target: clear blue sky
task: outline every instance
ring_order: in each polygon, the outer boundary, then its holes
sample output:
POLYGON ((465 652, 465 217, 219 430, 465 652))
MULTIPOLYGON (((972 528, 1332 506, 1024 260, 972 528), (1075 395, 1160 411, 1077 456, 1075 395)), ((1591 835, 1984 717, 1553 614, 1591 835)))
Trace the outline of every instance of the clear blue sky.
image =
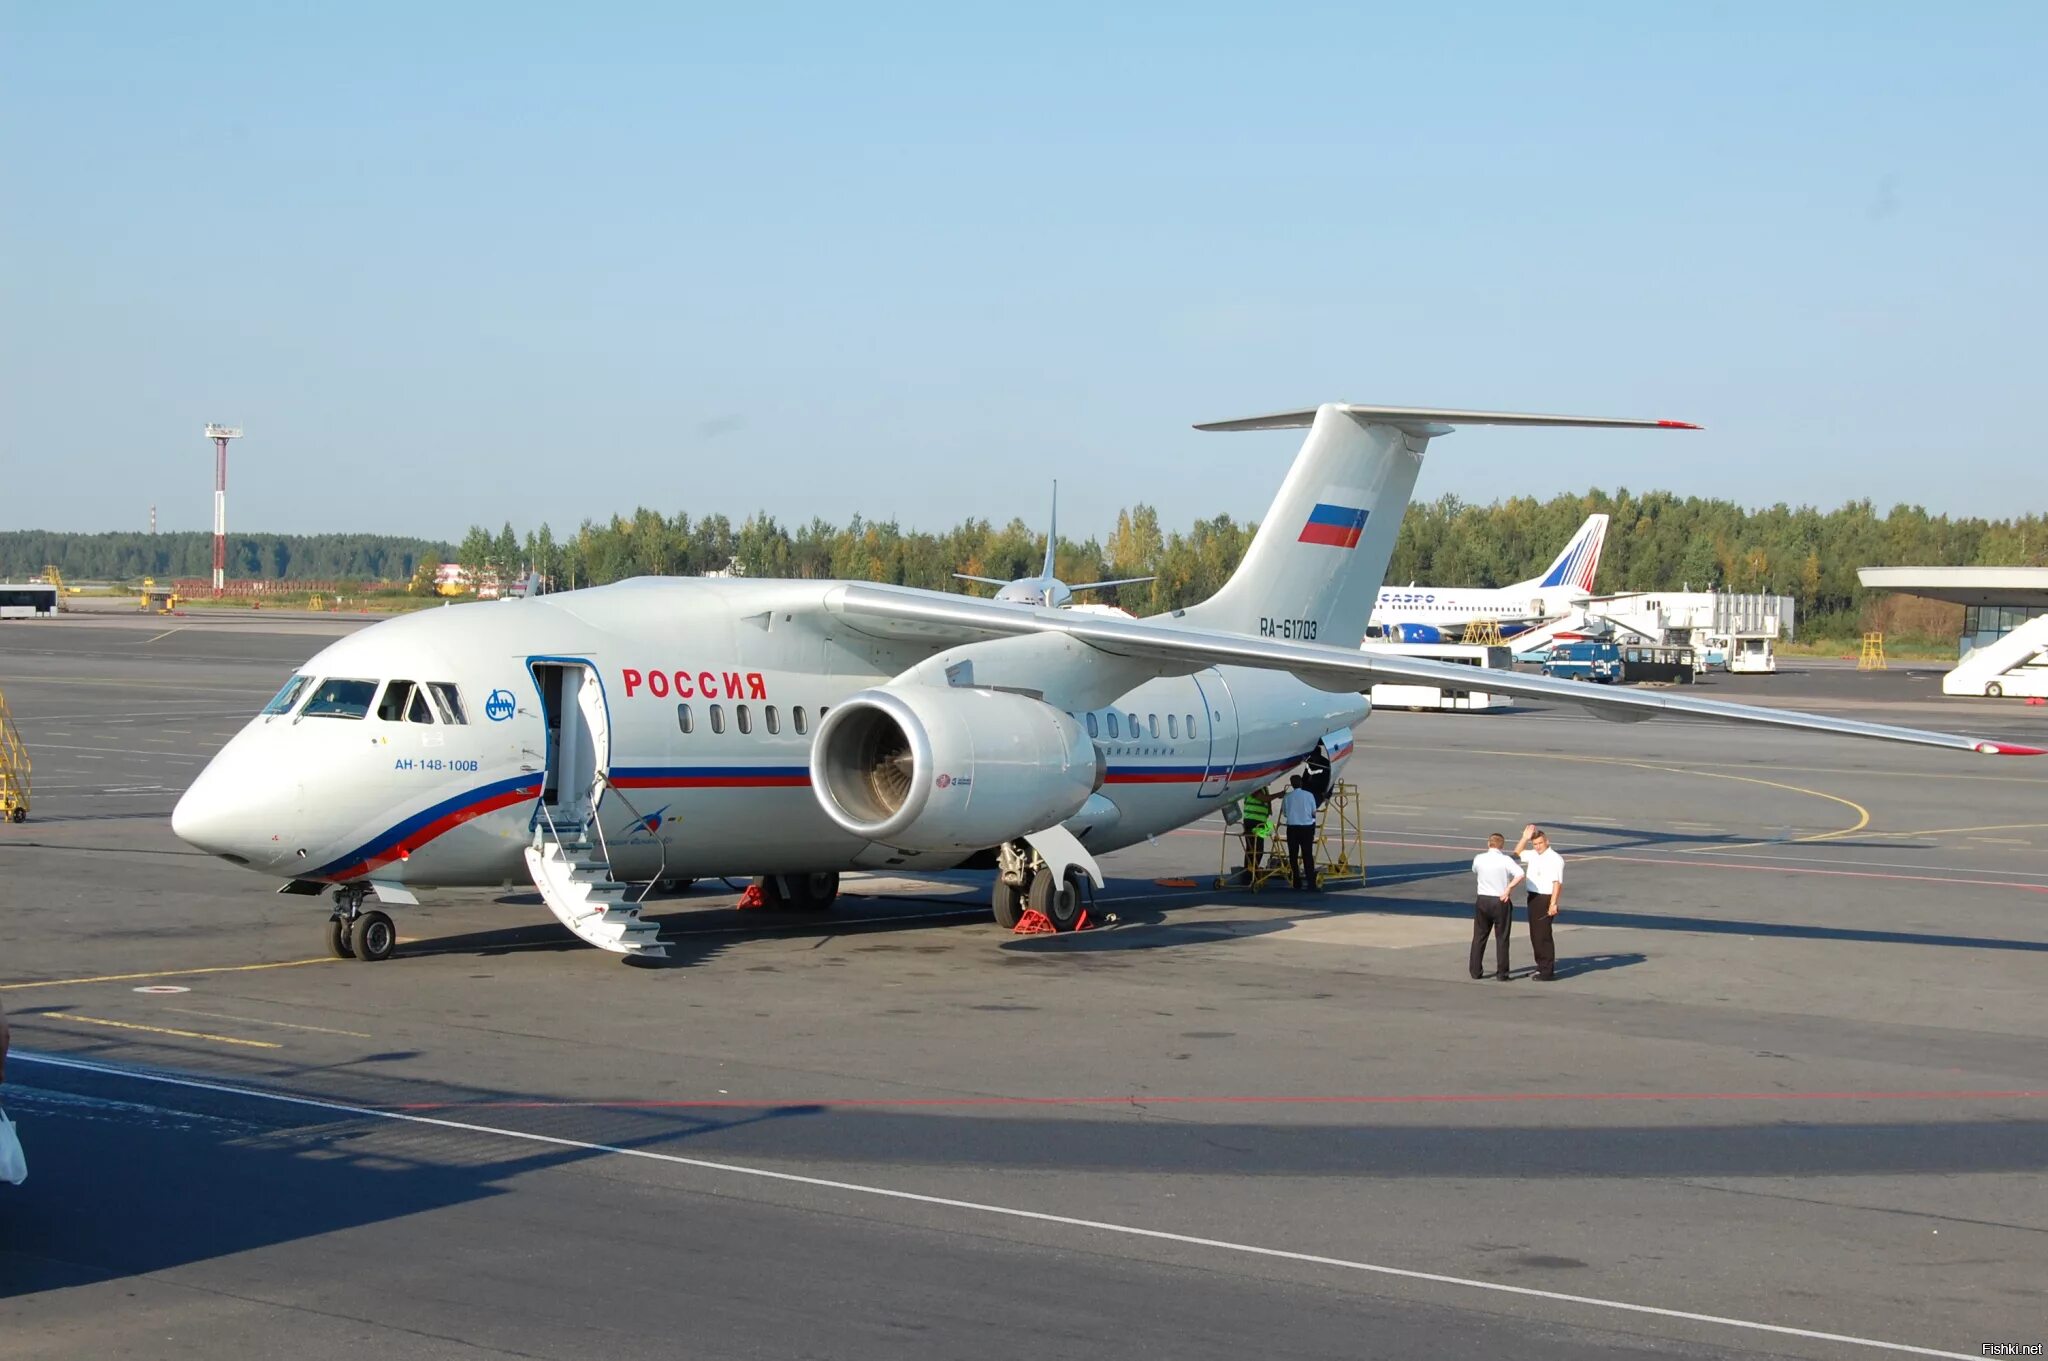
POLYGON ((1168 523, 1262 512, 1295 444, 1292 435, 1198 435, 1190 424, 1335 399, 1697 419, 1705 435, 1467 431, 1435 445, 1417 495, 1546 495, 1598 485, 1834 505, 1854 495, 1969 514, 2048 509, 2043 318, 2048 316, 2048 5, 1902 4, 1286 7, 1238 3, 1176 12, 1105 6, 38 5, 14 0, 0 22, 0 105, 10 194, 0 222, 0 528, 106 529, 210 524, 209 419, 247 427, 232 456, 231 526, 458 535, 469 522, 572 525, 634 506, 842 521, 853 512, 936 528, 970 515, 1039 521, 1055 475, 1069 533, 1104 532, 1119 506, 1150 500, 1168 523))

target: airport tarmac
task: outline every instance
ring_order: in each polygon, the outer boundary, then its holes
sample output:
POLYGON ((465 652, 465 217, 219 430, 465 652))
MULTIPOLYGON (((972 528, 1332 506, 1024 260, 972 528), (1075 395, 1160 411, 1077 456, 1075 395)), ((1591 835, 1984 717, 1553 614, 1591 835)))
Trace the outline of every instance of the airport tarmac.
MULTIPOLYGON (((65 619, 0 625, 0 684, 37 762, 35 815, 0 831, 0 996, 16 1032, 0 1101, 20 1124, 32 1178, 0 1193, 0 1357, 384 1357, 1013 1357, 1962 1355, 2048 1342, 2048 764, 1678 722, 1609 723, 1564 710, 1373 716, 1348 775, 1364 791, 1368 883, 1322 896, 1209 889, 1226 849, 1214 823, 1108 857, 1110 927, 1059 938, 1003 935, 985 917, 985 877, 859 881, 820 919, 738 914, 724 884, 665 899, 658 913, 678 967, 642 969, 573 942, 531 894, 449 893, 397 914, 405 952, 382 965, 322 958, 323 906, 177 843, 167 825, 178 792, 299 661, 351 624, 298 620, 65 619), (1556 984, 1468 980, 1470 858, 1486 831, 1543 822, 1568 860, 1556 984)), ((1778 677, 1713 677, 1702 693, 2040 743, 2048 710, 1937 697, 1939 667, 1874 673, 1791 661, 1778 677)))

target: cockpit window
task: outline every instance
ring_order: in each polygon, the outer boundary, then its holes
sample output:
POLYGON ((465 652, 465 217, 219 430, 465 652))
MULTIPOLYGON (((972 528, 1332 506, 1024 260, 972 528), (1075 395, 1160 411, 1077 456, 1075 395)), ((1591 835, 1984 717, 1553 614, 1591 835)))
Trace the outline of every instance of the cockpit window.
POLYGON ((367 715, 378 687, 377 681, 354 679, 326 679, 315 686, 313 695, 300 717, 329 717, 361 719, 367 715))
POLYGON ((431 694, 442 724, 465 725, 466 720, 458 688, 451 682, 428 682, 424 688, 431 694))
POLYGON ((378 707, 378 718, 390 722, 405 721, 418 724, 432 724, 433 717, 425 688, 409 680, 395 680, 388 683, 378 707))
POLYGON ((390 722, 403 721, 407 704, 415 692, 415 684, 408 680, 395 680, 387 683, 377 708, 377 716, 382 720, 390 722))
POLYGON ((288 714, 312 683, 312 678, 305 675, 293 675, 277 694, 261 711, 264 716, 288 714))

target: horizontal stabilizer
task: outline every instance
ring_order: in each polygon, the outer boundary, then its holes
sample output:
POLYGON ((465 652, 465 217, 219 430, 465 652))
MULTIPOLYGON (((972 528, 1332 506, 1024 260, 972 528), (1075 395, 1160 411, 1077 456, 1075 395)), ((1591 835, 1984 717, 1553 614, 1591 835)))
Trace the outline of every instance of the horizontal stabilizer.
MULTIPOLYGON (((1417 435, 1437 435, 1465 425, 1701 430, 1699 425, 1670 420, 1592 417, 1349 404, 1335 404, 1339 410, 1366 423, 1389 425, 1417 435)), ((1317 408, 1307 409, 1197 425, 1193 428, 1204 431, 1229 432, 1298 428, 1312 426, 1317 408)))

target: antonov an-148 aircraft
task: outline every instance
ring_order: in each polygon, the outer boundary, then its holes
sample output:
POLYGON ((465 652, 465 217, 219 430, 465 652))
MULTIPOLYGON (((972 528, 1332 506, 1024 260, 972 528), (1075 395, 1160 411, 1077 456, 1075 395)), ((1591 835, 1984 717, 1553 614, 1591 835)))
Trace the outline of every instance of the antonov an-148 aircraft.
POLYGON ((1542 575, 1500 588, 1463 588, 1414 585, 1381 588, 1369 624, 1390 641, 1414 644, 1433 644, 1458 640, 1468 625, 1484 619, 1497 622, 1504 638, 1566 615, 1575 605, 1594 598, 1592 591, 1609 522, 1607 513, 1592 513, 1542 575))
MULTIPOLYGON (((1066 929, 1080 918, 1084 885, 1103 883, 1094 857, 1194 821, 1299 763, 1321 738, 1341 765, 1376 681, 1462 685, 1466 670, 1451 663, 1358 651, 1428 441, 1460 425, 1696 428, 1668 422, 1331 404, 1199 429, 1310 431, 1237 571, 1211 600, 1138 621, 858 582, 646 578, 540 598, 436 609, 380 623, 322 649, 218 755, 176 806, 172 827, 187 842, 310 894, 334 892, 327 940, 336 953, 383 959, 397 939, 389 915, 364 903, 410 904, 429 886, 498 886, 530 876, 555 914, 585 941, 625 954, 660 954, 656 924, 640 919, 637 885, 707 876, 758 876, 773 903, 825 906, 846 870, 994 869, 993 915, 1007 925, 1028 905, 1066 929)), ((1501 673, 1487 687, 1631 718, 1671 713, 1879 738, 1989 754, 2041 754, 2031 748, 1815 715, 1501 673)))

